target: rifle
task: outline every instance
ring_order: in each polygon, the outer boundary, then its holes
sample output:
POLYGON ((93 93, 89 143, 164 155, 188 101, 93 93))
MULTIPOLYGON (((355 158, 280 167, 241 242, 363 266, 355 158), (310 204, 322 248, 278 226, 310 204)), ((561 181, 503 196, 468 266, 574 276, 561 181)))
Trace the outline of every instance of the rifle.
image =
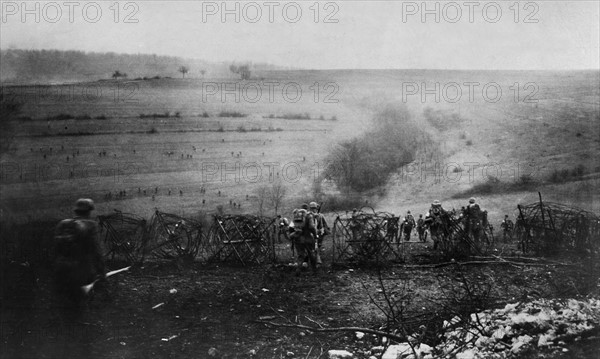
MULTIPOLYGON (((98 278, 91 283, 80 287, 84 295, 87 295, 91 290, 95 284, 97 282, 102 278, 98 278)), ((129 270, 132 267, 130 266, 123 268, 106 273, 105 277, 103 278, 107 278, 113 275, 129 270)))
MULTIPOLYGON (((318 239, 320 238, 316 238, 315 243, 315 250, 319 259, 320 259, 319 251, 319 247, 318 245, 319 241, 318 239)), ((317 210, 317 214, 319 214, 321 213, 321 209, 323 205, 324 202, 322 202, 318 205, 317 210)), ((317 236, 324 237, 324 234, 320 234, 317 236)), ((322 224, 323 224, 322 220, 321 223, 322 224)), ((324 232, 324 229, 323 230, 324 232)))

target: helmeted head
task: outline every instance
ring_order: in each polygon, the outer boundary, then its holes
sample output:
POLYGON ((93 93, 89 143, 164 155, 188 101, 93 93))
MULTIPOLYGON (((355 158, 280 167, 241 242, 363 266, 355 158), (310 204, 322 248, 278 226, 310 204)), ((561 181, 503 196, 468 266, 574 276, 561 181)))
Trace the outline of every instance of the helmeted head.
POLYGON ((471 204, 474 204, 476 201, 474 197, 472 197, 469 199, 469 203, 471 204))
POLYGON ((423 214, 419 214, 419 217, 422 218, 423 216, 423 214))
POLYGON ((434 200, 432 204, 432 206, 441 206, 441 202, 438 200, 434 200))
POLYGON ((301 208, 307 210, 309 209, 309 205, 305 203, 304 202, 301 206, 301 208))
POLYGON ((313 201, 314 202, 310 202, 309 207, 311 210, 315 209, 313 210, 318 210, 318 205, 317 203, 313 201))
POLYGON ((74 211, 77 215, 85 215, 89 214, 92 210, 96 209, 95 208, 93 200, 86 198, 81 198, 77 200, 75 204, 74 211))
POLYGON ((411 214, 411 211, 409 210, 408 209, 407 214, 411 214))

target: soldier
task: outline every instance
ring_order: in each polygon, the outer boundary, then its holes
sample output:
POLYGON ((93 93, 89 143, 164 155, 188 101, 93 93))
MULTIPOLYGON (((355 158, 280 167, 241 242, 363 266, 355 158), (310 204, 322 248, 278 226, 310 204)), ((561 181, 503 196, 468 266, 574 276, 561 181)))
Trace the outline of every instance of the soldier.
POLYGON ((425 221, 422 214, 419 214, 419 218, 417 221, 417 231, 419 239, 421 242, 425 242, 426 240, 427 235, 426 234, 425 221))
POLYGON ((514 227, 512 220, 510 220, 508 214, 506 214, 501 224, 501 228, 503 231, 503 240, 506 241, 507 237, 512 239, 512 231, 514 227))
POLYGON ((324 217, 320 212, 320 206, 315 202, 311 202, 309 205, 311 211, 315 222, 315 226, 317 231, 316 244, 316 258, 317 264, 323 264, 319 253, 323 250, 322 247, 322 243, 325 236, 330 234, 330 229, 324 217))
POLYGON ((439 200, 434 200, 428 212, 424 221, 425 225, 429 227, 429 231, 432 239, 434 243, 433 248, 434 250, 438 248, 441 240, 444 234, 444 226, 442 217, 445 212, 439 200))
POLYGON ((277 235, 278 239, 278 243, 282 243, 281 236, 283 233, 284 238, 289 241, 290 240, 288 228, 289 228, 289 221, 287 218, 283 217, 280 215, 277 216, 278 220, 278 230, 277 235))
POLYGON ((405 219, 406 224, 404 227, 405 235, 405 239, 406 241, 410 241, 411 233, 412 235, 412 230, 415 226, 416 224, 413 215, 412 215, 410 210, 408 210, 405 219))
POLYGON ((479 242, 482 230, 482 220, 481 222, 482 215, 480 207, 476 202, 475 198, 471 197, 469 200, 469 203, 466 209, 467 218, 466 219, 466 231, 469 236, 477 243, 479 242))
POLYGON ((98 223, 91 218, 91 213, 94 209, 94 202, 90 199, 80 199, 76 201, 74 210, 75 218, 62 220, 56 227, 54 241, 54 255, 53 262, 55 282, 59 295, 66 301, 67 307, 79 307, 85 297, 81 287, 92 282, 97 279, 106 277, 105 268, 103 258, 98 243, 98 223))
POLYGON ((391 243, 395 243, 396 242, 398 238, 399 224, 399 217, 397 217, 393 214, 392 213, 392 217, 388 220, 384 222, 384 224, 386 231, 386 237, 387 241, 391 243))
POLYGON ((309 210, 308 204, 303 204, 301 209, 295 209, 293 212, 293 231, 290 236, 291 241, 292 240, 297 252, 297 260, 296 275, 299 275, 303 267, 308 266, 307 260, 316 274, 315 240, 317 233, 315 226, 315 222, 312 214, 309 210))

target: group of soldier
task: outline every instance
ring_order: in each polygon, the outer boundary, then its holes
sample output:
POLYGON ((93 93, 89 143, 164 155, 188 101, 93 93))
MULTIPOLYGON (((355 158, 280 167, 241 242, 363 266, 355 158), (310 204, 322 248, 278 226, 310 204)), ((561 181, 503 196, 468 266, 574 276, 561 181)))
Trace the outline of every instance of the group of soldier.
POLYGON ((322 264, 321 256, 320 254, 323 250, 323 241, 325 237, 330 234, 330 229, 323 214, 320 213, 321 206, 314 202, 308 204, 304 203, 300 208, 293 211, 291 223, 286 217, 279 217, 279 233, 291 242, 292 249, 296 254, 296 275, 300 274, 302 270, 306 268, 310 265, 314 273, 316 273, 318 265, 322 264))
MULTIPOLYGON (((55 283, 59 294, 67 301, 77 306, 85 296, 81 290, 82 286, 98 280, 102 281, 107 274, 98 241, 98 223, 92 219, 91 214, 94 209, 94 202, 90 199, 78 199, 75 204, 75 216, 70 219, 65 219, 58 224, 55 231, 54 262, 55 283)), ((310 202, 293 211, 292 221, 279 216, 279 233, 291 242, 292 249, 296 254, 296 275, 309 266, 316 272, 318 267, 322 262, 323 241, 331 232, 317 202, 310 202)), ((415 227, 420 242, 427 241, 427 230, 433 232, 436 224, 445 216, 452 216, 456 214, 444 210, 440 202, 435 200, 425 215, 420 214, 416 221, 409 210, 400 222, 400 217, 393 216, 385 222, 386 239, 398 243, 403 239, 408 242, 415 227)), ((486 212, 481 210, 475 199, 471 198, 468 205, 458 214, 458 220, 462 221, 465 231, 477 241, 481 235, 483 226, 488 226, 486 212)), ((505 237, 510 234, 514 226, 507 214, 501 225, 505 237)), ((353 218, 358 218, 358 210, 353 210, 353 218)), ((434 250, 437 243, 434 237, 434 250)))

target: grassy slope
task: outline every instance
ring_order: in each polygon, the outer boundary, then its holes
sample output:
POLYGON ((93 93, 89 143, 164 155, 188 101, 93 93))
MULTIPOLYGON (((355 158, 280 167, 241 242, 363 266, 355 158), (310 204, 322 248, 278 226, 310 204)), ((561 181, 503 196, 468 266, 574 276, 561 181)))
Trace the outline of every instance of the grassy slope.
MULTIPOLYGON (((15 152, 3 156, 3 163, 16 163, 19 170, 25 169, 24 179, 20 179, 13 168, 5 166, 2 189, 4 217, 17 210, 36 217, 43 216, 61 217, 69 214, 71 201, 78 196, 88 195, 98 199, 100 211, 110 211, 115 208, 147 215, 156 207, 172 212, 194 214, 199 210, 213 210, 220 203, 229 211, 229 199, 242 204, 241 212, 255 212, 255 202, 244 200, 259 184, 247 181, 235 182, 230 174, 224 182, 219 180, 210 183, 202 181, 202 166, 207 163, 234 164, 297 161, 303 169, 303 181, 290 184, 290 206, 296 205, 294 198, 306 198, 310 193, 312 174, 329 148, 339 140, 360 134, 374 113, 386 104, 402 104, 402 83, 439 83, 475 81, 499 83, 504 91, 502 101, 494 104, 488 103, 476 94, 474 103, 469 103, 464 93, 460 105, 412 96, 406 104, 421 124, 439 143, 444 157, 439 164, 477 162, 481 164, 498 163, 502 169, 501 182, 514 182, 533 162, 538 171, 533 174, 542 180, 555 168, 572 168, 581 163, 590 173, 587 181, 539 187, 546 199, 579 205, 598 211, 599 206, 596 158, 600 150, 598 132, 598 73, 513 73, 437 71, 302 71, 271 72, 264 81, 301 84, 303 91, 302 99, 295 103, 284 101, 280 92, 275 92, 274 101, 269 101, 266 91, 259 102, 236 101, 231 95, 222 101, 219 95, 205 98, 201 82, 193 80, 165 80, 131 83, 123 89, 135 89, 132 102, 114 101, 116 83, 103 83, 98 97, 93 101, 80 96, 81 88, 74 87, 75 96, 69 100, 52 95, 30 99, 23 112, 24 117, 43 118, 63 113, 75 115, 110 116, 110 120, 68 120, 51 122, 48 130, 46 120, 20 123, 22 134, 50 133, 54 135, 83 131, 108 134, 97 136, 18 137, 15 152), (422 118, 425 106, 446 114, 457 113, 464 120, 441 132, 422 118), (535 82, 539 89, 537 106, 514 101, 509 87, 514 83, 535 82), (337 117, 337 122, 266 119, 261 117, 288 113, 308 113, 312 116, 337 117), (121 190, 136 194, 138 186, 149 194, 107 203, 102 200, 104 194, 121 190), (338 103, 324 103, 323 83, 336 82, 338 103), (180 119, 139 119, 140 114, 163 113, 167 111, 182 114, 180 119), (74 165, 75 173, 97 173, 98 167, 111 175, 100 177, 80 176, 70 180, 68 172, 74 165), (284 132, 234 132, 240 124, 247 128, 283 128, 284 132), (237 111, 250 115, 246 118, 216 118, 219 111, 237 111), (82 154, 67 164, 64 157, 77 148, 82 154), (158 134, 117 134, 132 131, 146 131, 156 127, 158 134), (317 81, 321 87, 320 98, 315 103, 313 86, 317 81), (162 187, 156 201, 151 201, 150 192, 156 186, 162 187), (44 161, 41 154, 54 147, 54 153, 44 161), (49 165, 55 166, 41 174, 34 169, 49 165), (198 117, 204 110, 212 114, 210 119, 198 117), (96 156, 100 150, 108 151, 108 158, 96 156), (230 157, 232 152, 242 151, 242 158, 230 157), (194 155, 193 159, 180 159, 181 153, 194 155), (199 189, 203 184, 207 189, 206 195, 200 196, 199 189), (232 132, 207 132, 221 127, 232 132), (65 146, 64 153, 56 153, 61 144, 65 146), (206 206, 201 206, 202 198, 207 200, 206 206)), ((422 214, 433 199, 442 199, 447 207, 461 207, 467 199, 450 199, 486 178, 480 167, 470 181, 467 171, 453 174, 451 166, 446 178, 436 182, 427 170, 424 178, 419 172, 399 173, 391 182, 386 197, 376 198, 377 208, 403 214, 408 208, 422 214)), ((478 196, 484 208, 489 209, 493 222, 516 209, 516 204, 537 200, 537 193, 534 191, 478 196)), ((428 170, 434 165, 430 161, 423 163, 428 170)))

